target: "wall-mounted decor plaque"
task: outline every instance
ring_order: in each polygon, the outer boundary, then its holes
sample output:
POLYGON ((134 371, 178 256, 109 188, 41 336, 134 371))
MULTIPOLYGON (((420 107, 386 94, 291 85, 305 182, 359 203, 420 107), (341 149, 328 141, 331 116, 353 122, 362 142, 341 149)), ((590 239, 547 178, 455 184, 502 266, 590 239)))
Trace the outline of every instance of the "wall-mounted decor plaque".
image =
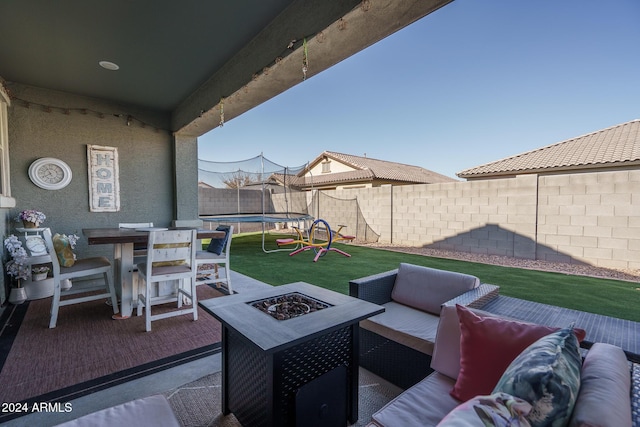
POLYGON ((88 166, 89 196, 90 212, 116 212, 120 210, 119 183, 119 173, 118 152, 116 147, 110 147, 94 145, 87 145, 88 166))

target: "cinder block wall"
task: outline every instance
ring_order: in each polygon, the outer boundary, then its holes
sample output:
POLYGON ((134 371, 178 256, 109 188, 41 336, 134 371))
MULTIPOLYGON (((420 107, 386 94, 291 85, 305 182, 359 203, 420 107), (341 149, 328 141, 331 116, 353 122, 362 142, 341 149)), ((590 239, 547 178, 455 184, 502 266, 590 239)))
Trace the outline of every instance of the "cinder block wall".
MULTIPOLYGON (((357 198, 366 221, 380 236, 379 242, 415 246, 421 246, 487 254, 494 254, 525 258, 588 264, 611 268, 640 269, 640 170, 546 176, 526 175, 515 178, 436 184, 326 191, 328 195, 339 198, 357 198)), ((338 216, 338 212, 332 211, 332 217, 338 216)))
MULTIPOLYGON (((245 213, 262 213, 263 194, 261 190, 203 188, 199 188, 199 215, 219 215, 245 213)), ((265 203, 270 203, 269 194, 265 192, 265 203)))
POLYGON ((392 235, 393 230, 392 205, 392 195, 393 187, 389 186, 384 187, 366 188, 355 190, 341 190, 333 192, 335 197, 344 198, 357 198, 360 209, 368 225, 377 233, 381 235, 380 241, 389 241, 392 235))
POLYGON ((538 240, 540 244, 538 259, 570 262, 576 260, 608 268, 621 268, 640 269, 640 170, 628 171, 546 176, 540 177, 538 228, 538 240))
POLYGON ((395 243, 410 245, 422 245, 438 248, 489 254, 535 258, 536 176, 527 176, 510 180, 494 180, 399 187, 394 187, 394 233, 391 240, 395 243))
MULTIPOLYGON (((323 204, 310 210, 313 214, 328 221, 331 225, 343 223, 354 215, 352 206, 332 199, 357 199, 366 221, 373 230, 380 235, 379 242, 413 246, 421 246, 485 254, 574 263, 585 263, 609 268, 640 269, 640 170, 556 175, 548 176, 526 175, 514 178, 463 182, 323 191, 329 197, 321 198, 323 204)), ((219 190, 215 193, 200 189, 200 214, 207 214, 214 205, 217 212, 225 205, 230 213, 237 212, 237 190, 219 190)), ((244 208, 251 206, 260 212, 260 192, 248 191, 242 196, 244 208)))

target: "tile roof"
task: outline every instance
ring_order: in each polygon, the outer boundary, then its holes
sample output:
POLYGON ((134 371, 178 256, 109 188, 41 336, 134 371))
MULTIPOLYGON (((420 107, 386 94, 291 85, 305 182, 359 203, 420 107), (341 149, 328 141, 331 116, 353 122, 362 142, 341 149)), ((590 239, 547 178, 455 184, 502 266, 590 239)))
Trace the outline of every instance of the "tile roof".
POLYGON ((623 166, 636 164, 640 166, 640 118, 631 121, 557 143, 510 157, 458 172, 457 176, 463 178, 493 175, 499 175, 575 169, 589 169, 595 167, 623 166))
POLYGON ((267 179, 267 183, 271 184, 275 184, 291 186, 295 187, 300 186, 304 186, 305 182, 304 176, 300 176, 288 174, 278 173, 274 173, 267 179))
POLYGON ((313 165, 326 157, 346 164, 356 169, 348 172, 331 173, 319 176, 313 176, 313 183, 318 184, 339 183, 343 182, 369 180, 381 180, 394 181, 408 183, 430 183, 455 182, 456 180, 441 174, 416 166, 387 161, 365 157, 333 152, 325 151, 309 164, 313 165))

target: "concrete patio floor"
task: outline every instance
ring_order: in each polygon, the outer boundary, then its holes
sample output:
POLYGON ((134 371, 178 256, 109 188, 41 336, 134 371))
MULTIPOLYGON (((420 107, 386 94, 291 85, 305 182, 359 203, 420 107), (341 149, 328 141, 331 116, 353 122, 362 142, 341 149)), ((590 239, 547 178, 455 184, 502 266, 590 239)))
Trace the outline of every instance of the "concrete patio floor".
MULTIPOLYGON (((31 426, 46 427, 53 426, 99 410, 140 398, 156 394, 160 394, 221 370, 221 353, 203 358, 132 381, 103 390, 71 401, 72 412, 48 413, 34 413, 6 422, 1 426, 33 427, 31 426)), ((239 293, 243 293, 270 286, 264 283, 232 271, 231 278, 234 290, 239 293)))

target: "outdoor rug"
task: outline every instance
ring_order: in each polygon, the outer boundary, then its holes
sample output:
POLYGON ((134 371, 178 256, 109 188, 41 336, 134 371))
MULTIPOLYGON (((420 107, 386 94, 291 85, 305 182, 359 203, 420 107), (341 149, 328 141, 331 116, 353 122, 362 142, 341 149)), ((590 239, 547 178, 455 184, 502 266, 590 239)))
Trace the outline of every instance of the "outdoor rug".
MULTIPOLYGON (((221 373, 217 372, 165 393, 177 418, 184 427, 242 427, 232 413, 226 416, 221 414, 221 373)), ((358 420, 353 426, 366 426, 371 420, 371 415, 402 392, 401 389, 360 367, 359 374, 359 415, 358 420)))
MULTIPOLYGON (((152 323, 152 332, 146 332, 144 316, 134 316, 125 320, 111 320, 112 309, 101 300, 61 307, 56 329, 48 329, 51 297, 29 302, 17 307, 7 307, 6 312, 12 312, 7 324, 0 324, 0 328, 4 327, 0 336, 0 402, 45 402, 66 401, 196 359, 220 352, 221 330, 219 322, 201 308, 196 322, 188 315, 163 319, 152 323)), ((209 285, 197 286, 198 298, 202 300, 225 295, 209 285)), ((5 420, 0 413, 0 423, 5 420)))

